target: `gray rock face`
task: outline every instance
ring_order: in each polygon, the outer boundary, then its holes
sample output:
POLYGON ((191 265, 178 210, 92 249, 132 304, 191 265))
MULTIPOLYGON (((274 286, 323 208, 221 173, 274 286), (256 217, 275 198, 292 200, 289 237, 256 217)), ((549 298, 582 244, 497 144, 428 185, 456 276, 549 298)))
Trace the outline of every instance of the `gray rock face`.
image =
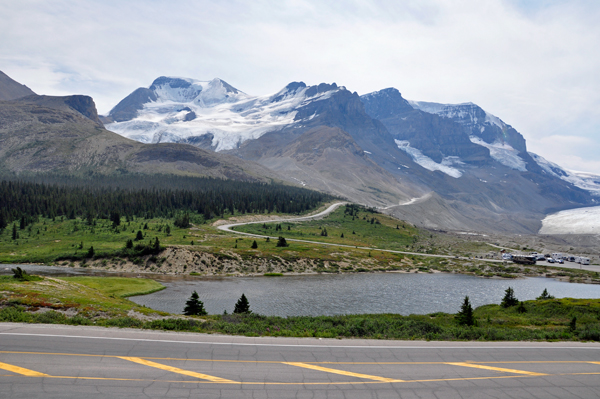
POLYGON ((99 126, 103 126, 99 118, 95 104, 91 97, 83 95, 57 96, 33 95, 14 100, 18 102, 34 104, 40 106, 71 112, 75 112, 89 119, 99 126))
POLYGON ((109 116, 113 121, 120 122, 130 120, 137 116, 137 111, 143 108, 144 104, 152 101, 156 101, 157 97, 155 93, 151 90, 146 88, 138 88, 128 96, 121 101, 110 111, 109 116))
POLYGON ((472 103, 458 104, 442 104, 427 102, 412 102, 415 108, 453 121, 465 127, 469 135, 475 136, 480 138, 487 143, 492 144, 496 142, 508 144, 520 152, 526 152, 526 144, 525 140, 521 134, 498 118, 486 112, 478 106, 472 103))
POLYGON ((17 82, 12 79, 7 75, 0 70, 0 101, 4 101, 13 100, 24 97, 33 95, 37 94, 30 89, 28 87, 17 82))
POLYGON ((490 161, 489 151, 483 147, 472 143, 467 132, 461 125, 442 117, 415 109, 401 95, 399 91, 393 88, 389 88, 376 92, 361 96, 366 111, 369 116, 382 122, 395 140, 409 141, 411 146, 418 149, 424 154, 438 163, 442 162, 443 157, 458 156, 465 162, 476 164, 484 164, 490 161))

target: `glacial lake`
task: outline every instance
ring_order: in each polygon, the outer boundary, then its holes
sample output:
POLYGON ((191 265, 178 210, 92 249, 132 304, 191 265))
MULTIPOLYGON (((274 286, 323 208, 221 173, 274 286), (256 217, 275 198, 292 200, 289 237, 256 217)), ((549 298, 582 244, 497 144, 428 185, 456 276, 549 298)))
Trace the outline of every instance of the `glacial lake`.
MULTIPOLYGON (((458 311, 466 294, 474 306, 500 302, 508 286, 514 289, 516 297, 521 300, 535 299, 546 288, 554 297, 591 298, 600 298, 600 285, 566 283, 548 278, 527 278, 511 280, 482 278, 457 274, 434 273, 360 273, 358 274, 287 276, 279 277, 218 277, 202 278, 187 276, 141 275, 158 280, 168 288, 149 295, 128 298, 137 303, 154 309, 180 314, 192 292, 197 291, 209 314, 221 314, 225 310, 231 314, 238 299, 243 292, 249 300, 252 312, 267 315, 290 316, 298 315, 326 315, 376 313, 423 314, 438 312, 454 313, 458 311)), ((59 276, 70 275, 137 276, 137 274, 115 273, 71 268, 20 265, 30 273, 59 276)), ((0 265, 0 274, 10 274, 11 265, 0 265)))

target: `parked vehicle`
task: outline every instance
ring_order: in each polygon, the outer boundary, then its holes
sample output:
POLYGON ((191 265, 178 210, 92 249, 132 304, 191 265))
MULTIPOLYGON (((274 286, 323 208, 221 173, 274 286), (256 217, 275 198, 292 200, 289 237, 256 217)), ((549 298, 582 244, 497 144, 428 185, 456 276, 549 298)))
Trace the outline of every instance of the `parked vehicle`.
POLYGON ((555 259, 553 258, 548 258, 547 261, 549 263, 555 263, 555 259))
POLYGON ((561 259, 554 260, 557 262, 555 263, 564 264, 564 260, 562 259, 561 259))
POLYGON ((514 255, 512 259, 513 262, 519 264, 525 264, 529 265, 536 264, 536 257, 528 255, 514 255))
POLYGON ((582 265, 589 265, 590 263, 590 259, 586 257, 578 257, 577 259, 579 260, 576 262, 582 265))

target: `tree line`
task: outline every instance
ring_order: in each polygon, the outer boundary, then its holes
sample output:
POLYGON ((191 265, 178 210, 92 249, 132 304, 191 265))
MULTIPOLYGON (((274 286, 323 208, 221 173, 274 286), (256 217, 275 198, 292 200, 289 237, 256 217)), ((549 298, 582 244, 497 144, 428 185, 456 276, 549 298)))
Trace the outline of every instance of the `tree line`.
POLYGON ((298 214, 314 208, 324 201, 330 199, 330 195, 298 187, 251 182, 246 182, 208 178, 181 178, 174 176, 169 184, 161 177, 156 179, 156 184, 152 185, 151 179, 144 185, 137 184, 127 187, 121 183, 129 181, 116 178, 113 187, 103 180, 94 185, 94 180, 86 181, 80 180, 49 183, 19 180, 0 180, 0 229, 15 221, 26 225, 39 216, 50 218, 64 216, 70 218, 110 218, 111 213, 123 216, 151 218, 161 217, 174 218, 182 212, 196 212, 203 216, 205 220, 229 214, 264 213, 276 212, 298 214))

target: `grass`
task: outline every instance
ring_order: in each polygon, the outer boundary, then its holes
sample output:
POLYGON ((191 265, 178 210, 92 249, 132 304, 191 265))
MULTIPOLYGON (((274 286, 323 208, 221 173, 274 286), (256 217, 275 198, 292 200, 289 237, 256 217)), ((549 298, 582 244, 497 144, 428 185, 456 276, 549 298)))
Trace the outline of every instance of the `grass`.
MULTIPOLYGON (((485 277, 515 278, 521 275, 546 275, 548 270, 540 266, 526 268, 485 262, 484 255, 494 248, 483 242, 475 242, 424 230, 366 208, 353 205, 341 207, 324 219, 314 221, 292 222, 278 222, 240 226, 240 231, 264 235, 347 245, 338 247, 288 240, 288 247, 276 247, 276 239, 267 240, 238 236, 197 220, 195 225, 185 229, 174 227, 173 220, 164 218, 123 220, 116 229, 109 220, 96 219, 89 223, 84 220, 59 217, 54 220, 41 218, 18 232, 19 238, 13 241, 11 227, 0 232, 0 263, 39 263, 51 265, 91 267, 112 270, 199 275, 260 275, 268 273, 347 273, 404 271, 409 272, 454 272, 485 277), (165 254, 140 254, 133 250, 124 250, 127 240, 133 240, 134 245, 150 245, 157 237, 162 247, 178 248, 192 253, 184 265, 172 250, 170 258, 165 254), (468 256, 473 258, 467 260, 436 258, 415 255, 384 252, 378 249, 388 249, 408 252, 468 256), (86 256, 91 246, 95 249, 93 259, 86 256), (138 230, 145 237, 140 241, 135 241, 138 230), (251 248, 256 239, 259 248, 251 248), (373 249, 360 249, 355 247, 369 247, 373 249)), ((574 282, 589 282, 600 281, 598 273, 576 270, 558 272, 557 277, 565 277, 574 282)))
POLYGON ((140 291, 148 291, 158 289, 163 286, 152 280, 129 278, 112 278, 105 282, 103 277, 69 278, 55 278, 45 277, 38 281, 19 281, 11 276, 0 276, 0 307, 11 308, 35 310, 43 308, 61 312, 72 312, 89 320, 123 317, 133 310, 143 314, 165 314, 138 305, 124 298, 124 296, 132 295, 140 291))
POLYGON ((158 287, 151 280, 103 277, 58 279, 46 277, 38 281, 19 281, 11 276, 0 276, 0 321, 38 323, 107 326, 255 336, 267 336, 433 340, 561 340, 600 341, 600 299, 553 299, 527 301, 523 303, 527 312, 519 313, 517 307, 503 308, 499 305, 485 305, 475 309, 476 326, 470 327, 458 325, 454 314, 438 313, 426 315, 368 314, 359 315, 283 317, 255 315, 212 315, 195 318, 171 317, 167 314, 139 306, 123 297, 145 290, 150 291, 158 287), (160 319, 142 320, 131 315, 132 310, 147 316, 164 316, 160 319))
POLYGON ((108 296, 124 298, 139 295, 145 295, 165 289, 165 286, 151 279, 114 277, 62 277, 61 279, 65 281, 77 283, 97 290, 108 296))

